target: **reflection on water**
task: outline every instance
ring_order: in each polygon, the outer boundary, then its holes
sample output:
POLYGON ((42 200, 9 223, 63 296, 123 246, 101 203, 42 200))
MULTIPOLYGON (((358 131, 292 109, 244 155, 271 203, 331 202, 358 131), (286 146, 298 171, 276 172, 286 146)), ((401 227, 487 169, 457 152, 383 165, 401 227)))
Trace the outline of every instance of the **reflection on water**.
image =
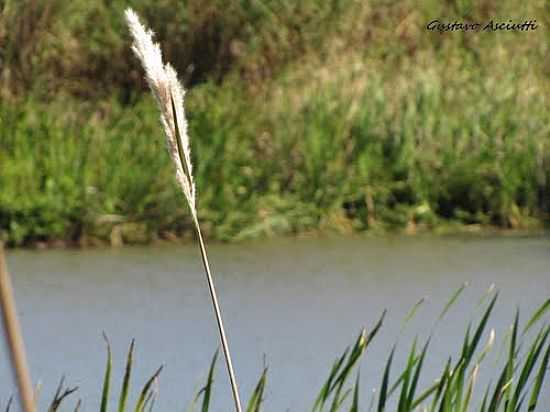
MULTIPOLYGON (((251 391, 261 371, 265 357, 269 368, 266 411, 308 411, 334 359, 355 337, 361 327, 373 325, 385 307, 390 310, 384 326, 362 363, 363 401, 367 404, 373 387, 380 385, 381 371, 391 345, 398 340, 397 364, 404 359, 413 335, 427 336, 446 300, 466 280, 470 286, 436 331, 427 361, 424 385, 437 375, 448 355, 457 354, 467 322, 479 314, 479 299, 493 282, 502 293, 489 326, 497 329, 497 340, 503 337, 518 304, 525 316, 550 296, 550 242, 547 237, 499 238, 450 237, 417 237, 301 239, 291 239, 211 246, 210 255, 232 348, 236 371, 245 399, 251 391), (426 301, 412 321, 403 327, 403 318, 413 305, 424 296, 426 301)), ((14 280, 33 378, 42 382, 42 405, 49 401, 62 374, 72 384, 79 386, 85 410, 98 410, 105 355, 101 332, 106 331, 114 346, 115 394, 120 386, 127 345, 134 336, 137 342, 134 384, 140 386, 159 364, 167 365, 161 376, 157 411, 183 410, 203 382, 211 357, 217 346, 216 329, 199 255, 195 245, 112 250, 11 252, 8 261, 14 280)), ((218 363, 214 410, 226 412, 224 404, 231 396, 222 362, 218 363)), ((11 379, 6 364, 6 352, 2 348, 0 368, 0 402, 7 400, 11 379)), ((489 379, 492 362, 480 373, 489 379)))

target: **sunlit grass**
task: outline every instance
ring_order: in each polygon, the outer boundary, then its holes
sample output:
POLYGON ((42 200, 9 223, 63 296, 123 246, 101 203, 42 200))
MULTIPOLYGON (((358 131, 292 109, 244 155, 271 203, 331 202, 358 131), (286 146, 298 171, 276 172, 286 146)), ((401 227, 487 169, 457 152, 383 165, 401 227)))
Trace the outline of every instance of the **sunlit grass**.
MULTIPOLYGON (((202 193, 198 213, 208 238, 230 240, 318 230, 341 231, 432 230, 452 225, 527 229, 545 224, 550 210, 549 81, 545 32, 476 34, 428 33, 422 28, 433 15, 482 20, 496 14, 527 15, 538 20, 543 28, 549 21, 542 1, 527 2, 519 12, 514 2, 407 2, 304 1, 283 6, 272 0, 225 2, 218 0, 180 2, 140 0, 132 4, 157 31, 167 57, 186 81, 190 135, 198 137, 192 143, 195 180, 202 193), (223 190, 211 182, 223 182, 223 190)), ((25 1, 6 1, 1 22, 21 21, 22 27, 35 28, 18 40, 9 28, 1 29, 7 43, 0 92, 6 95, 0 102, 0 235, 12 246, 59 240, 69 243, 143 243, 192 235, 192 223, 175 190, 169 156, 158 156, 163 144, 155 107, 143 94, 142 76, 130 53, 121 15, 126 2, 114 1, 112 8, 81 1, 56 0, 25 9, 25 1), (65 24, 48 24, 48 18, 65 24), (64 43, 53 48, 52 40, 64 43)))

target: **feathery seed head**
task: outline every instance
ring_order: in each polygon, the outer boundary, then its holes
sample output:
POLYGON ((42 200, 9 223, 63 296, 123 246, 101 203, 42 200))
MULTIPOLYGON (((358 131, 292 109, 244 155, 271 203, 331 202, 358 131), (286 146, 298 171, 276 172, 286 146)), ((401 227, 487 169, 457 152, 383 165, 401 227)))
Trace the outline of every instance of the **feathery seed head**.
POLYGON ((133 40, 132 49, 144 67, 146 79, 159 107, 161 114, 161 121, 166 137, 168 151, 176 168, 176 179, 184 194, 194 217, 196 217, 195 198, 195 187, 192 172, 189 139, 187 132, 187 122, 184 112, 184 103, 185 91, 177 77, 177 73, 170 64, 164 64, 162 60, 162 53, 158 44, 153 42, 153 32, 142 25, 137 15, 132 9, 128 8, 125 13, 126 18, 133 40))

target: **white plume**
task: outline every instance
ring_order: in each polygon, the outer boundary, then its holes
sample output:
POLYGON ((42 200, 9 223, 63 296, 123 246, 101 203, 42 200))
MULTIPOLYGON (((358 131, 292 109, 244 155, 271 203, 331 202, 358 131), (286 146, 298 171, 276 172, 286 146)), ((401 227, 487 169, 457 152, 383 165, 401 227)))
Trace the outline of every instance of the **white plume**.
POLYGON ((185 90, 178 80, 176 72, 169 63, 164 64, 162 60, 162 53, 158 44, 153 42, 153 31, 146 29, 141 23, 138 16, 132 9, 128 8, 125 12, 126 19, 133 39, 132 49, 141 62, 145 70, 145 77, 158 104, 161 114, 161 120, 167 140, 167 147, 176 169, 176 179, 182 190, 189 204, 192 214, 196 219, 195 196, 195 186, 192 173, 189 139, 187 132, 187 122, 184 111, 184 104, 185 90))

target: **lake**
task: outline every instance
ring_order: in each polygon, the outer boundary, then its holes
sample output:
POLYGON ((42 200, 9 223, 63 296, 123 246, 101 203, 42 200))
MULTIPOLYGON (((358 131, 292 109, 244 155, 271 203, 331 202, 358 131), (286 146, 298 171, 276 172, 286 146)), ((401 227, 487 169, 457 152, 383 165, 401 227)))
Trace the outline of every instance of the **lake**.
MULTIPOLYGON (((309 411, 334 359, 353 341, 362 327, 372 327, 384 309, 389 309, 384 326, 361 362, 362 402, 366 411, 374 387, 379 388, 383 367, 392 345, 398 342, 395 365, 402 364, 415 334, 423 340, 434 330, 422 388, 440 373, 449 354, 456 358, 468 322, 479 318, 482 308, 478 303, 492 283, 501 293, 487 329, 496 328, 497 342, 493 351, 497 354, 518 305, 524 321, 550 294, 550 236, 417 236, 298 238, 268 240, 231 244, 211 244, 209 252, 243 400, 248 398, 266 362, 269 367, 265 411, 309 411), (465 281, 470 284, 441 323, 432 329, 445 303, 465 281), (410 322, 403 323, 407 313, 422 297, 426 299, 410 322)), ((211 358, 218 345, 217 332, 197 244, 110 249, 25 251, 9 251, 7 258, 13 280, 33 378, 42 383, 40 399, 42 408, 50 401, 62 374, 70 385, 78 385, 84 411, 98 410, 106 353, 101 331, 105 331, 112 342, 114 361, 113 392, 119 392, 127 348, 132 338, 136 339, 133 395, 159 365, 167 365, 161 375, 157 411, 183 411, 204 383, 211 358)), ((223 362, 218 362, 212 411, 230 411, 230 393, 223 362)), ((0 405, 4 404, 13 387, 5 347, 0 348, 0 405)), ((481 379, 489 379, 494 373, 491 360, 480 371, 481 379)), ((73 395, 65 409, 75 404, 78 397, 73 395)), ((549 378, 543 389, 549 394, 549 378)), ((550 405, 549 395, 541 400, 550 405)))

